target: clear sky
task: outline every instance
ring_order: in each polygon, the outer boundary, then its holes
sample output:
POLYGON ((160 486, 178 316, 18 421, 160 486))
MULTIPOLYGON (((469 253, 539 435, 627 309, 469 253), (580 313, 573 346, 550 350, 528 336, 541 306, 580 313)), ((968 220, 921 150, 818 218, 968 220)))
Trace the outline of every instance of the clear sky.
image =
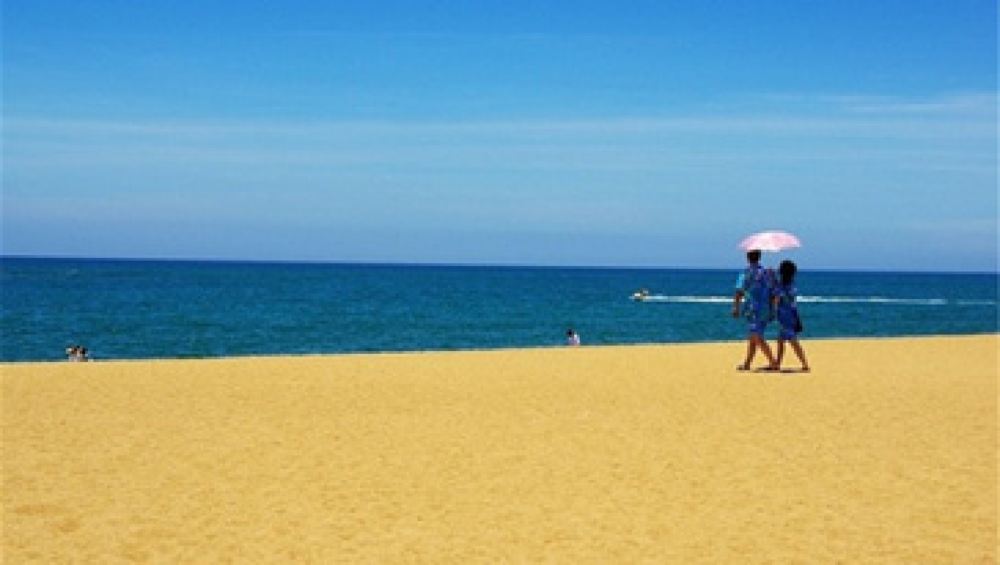
POLYGON ((799 234, 805 246, 793 254, 804 268, 954 270, 994 271, 997 264, 997 5, 995 0, 918 0, 562 2, 412 2, 186 1, 174 2, 8 0, 3 3, 3 253, 19 255, 650 266, 729 267, 743 262, 736 245, 747 233, 776 227, 799 234))

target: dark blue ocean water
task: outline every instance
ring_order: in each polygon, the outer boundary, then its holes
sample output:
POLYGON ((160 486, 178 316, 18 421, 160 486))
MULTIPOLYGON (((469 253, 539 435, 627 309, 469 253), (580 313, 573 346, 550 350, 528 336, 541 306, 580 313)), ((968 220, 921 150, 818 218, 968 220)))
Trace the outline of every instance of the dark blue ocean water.
MULTIPOLYGON (((167 358, 265 354, 458 349, 560 345, 568 326, 578 329, 584 344, 688 342, 743 339, 745 324, 729 317, 732 291, 739 263, 731 270, 681 270, 372 265, 84 260, 0 258, 2 361, 63 359, 66 345, 82 342, 96 358, 167 358), (645 303, 629 300, 631 293, 645 286, 655 296, 645 303)), ((997 275, 818 272, 803 271, 797 279, 805 328, 803 339, 839 336, 891 336, 998 332, 997 275)))

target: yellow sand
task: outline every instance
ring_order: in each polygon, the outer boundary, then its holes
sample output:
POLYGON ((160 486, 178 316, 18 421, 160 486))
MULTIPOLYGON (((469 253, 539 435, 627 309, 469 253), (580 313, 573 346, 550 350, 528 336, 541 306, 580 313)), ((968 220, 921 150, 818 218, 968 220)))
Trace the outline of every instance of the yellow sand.
POLYGON ((741 343, 690 345, 182 361, 26 364, 3 365, 3 557, 6 562, 329 562, 644 562, 993 563, 997 555, 997 335, 944 338, 804 342, 815 368, 812 374, 741 374, 733 370, 744 350, 741 343))

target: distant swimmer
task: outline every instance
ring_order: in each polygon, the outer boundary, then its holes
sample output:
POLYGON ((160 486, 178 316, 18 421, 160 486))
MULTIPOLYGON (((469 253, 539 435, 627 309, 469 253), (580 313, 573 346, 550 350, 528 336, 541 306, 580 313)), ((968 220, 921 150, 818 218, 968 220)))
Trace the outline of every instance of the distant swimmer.
POLYGON ((566 333, 566 340, 567 346, 580 346, 581 342, 579 334, 571 328, 569 328, 566 333))
POLYGON ((69 361, 74 362, 85 362, 89 360, 89 356, 87 348, 79 345, 72 345, 65 350, 69 361))

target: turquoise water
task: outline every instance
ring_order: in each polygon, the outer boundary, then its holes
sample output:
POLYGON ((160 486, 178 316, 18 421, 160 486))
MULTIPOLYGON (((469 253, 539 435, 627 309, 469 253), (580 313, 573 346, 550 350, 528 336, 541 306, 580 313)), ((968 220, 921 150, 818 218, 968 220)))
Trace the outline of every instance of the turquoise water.
MULTIPOLYGON (((66 345, 84 343, 96 358, 164 358, 267 354, 462 349, 560 345, 567 327, 577 328, 585 345, 733 340, 744 337, 744 324, 729 317, 733 285, 740 263, 730 270, 613 269, 142 261, 1 258, 0 263, 2 345, 0 359, 7 361, 63 359, 66 345), (628 298, 638 288, 649 288, 653 299, 639 303, 628 298)), ((897 336, 931 334, 991 333, 998 331, 997 275, 817 272, 805 270, 797 278, 805 329, 803 339, 840 336, 897 336)))

